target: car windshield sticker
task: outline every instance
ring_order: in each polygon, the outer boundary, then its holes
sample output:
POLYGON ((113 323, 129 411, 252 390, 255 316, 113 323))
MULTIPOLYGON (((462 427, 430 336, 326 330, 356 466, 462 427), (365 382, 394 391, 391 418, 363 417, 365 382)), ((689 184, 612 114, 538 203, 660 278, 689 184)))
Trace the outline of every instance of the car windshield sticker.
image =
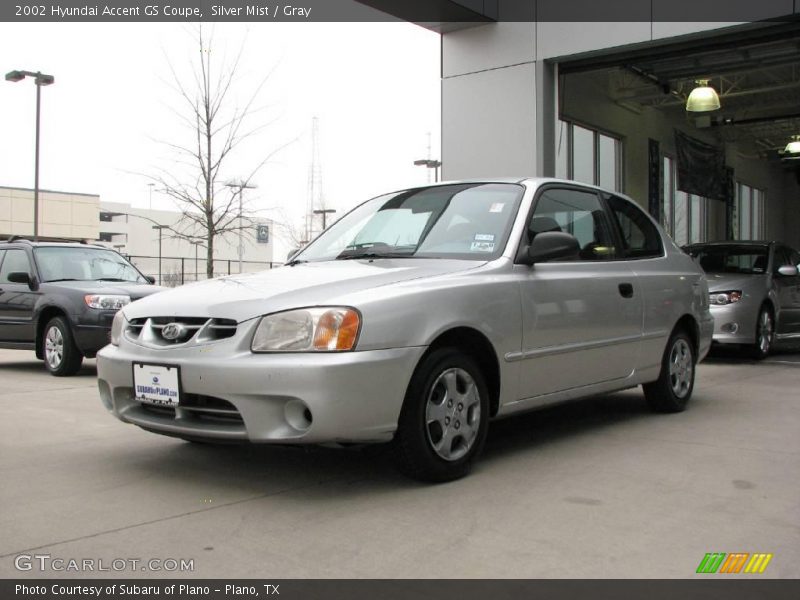
POLYGON ((473 241, 469 250, 479 252, 493 252, 495 244, 491 242, 473 241))
POLYGON ((483 234, 477 233, 479 234, 475 234, 474 240, 477 241, 485 241, 492 242, 495 240, 495 236, 492 234, 483 234))
POLYGON ((498 213, 502 212, 505 205, 505 203, 501 203, 499 202, 497 203, 493 203, 490 207, 489 212, 494 213, 498 213))

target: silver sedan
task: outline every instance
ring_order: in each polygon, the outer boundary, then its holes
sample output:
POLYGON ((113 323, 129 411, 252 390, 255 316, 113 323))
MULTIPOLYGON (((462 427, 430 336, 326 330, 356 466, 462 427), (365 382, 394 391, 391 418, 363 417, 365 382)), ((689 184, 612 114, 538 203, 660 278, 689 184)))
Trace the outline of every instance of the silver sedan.
POLYGON ((153 432, 189 440, 262 442, 288 444, 392 442, 399 468, 411 476, 432 482, 464 476, 483 446, 490 420, 572 399, 643 385, 647 401, 658 412, 682 411, 693 392, 697 362, 708 353, 713 327, 706 280, 700 268, 630 199, 589 186, 549 178, 446 183, 394 192, 364 202, 339 220, 280 269, 191 284, 133 303, 117 313, 110 344, 98 354, 99 391, 104 406, 121 420, 153 432))
POLYGON ((696 259, 707 274, 709 282, 711 311, 715 318, 714 343, 746 346, 753 358, 762 359, 768 355, 774 344, 800 340, 800 277, 798 271, 800 256, 798 252, 778 242, 754 241, 704 243, 687 246, 686 251, 696 259))

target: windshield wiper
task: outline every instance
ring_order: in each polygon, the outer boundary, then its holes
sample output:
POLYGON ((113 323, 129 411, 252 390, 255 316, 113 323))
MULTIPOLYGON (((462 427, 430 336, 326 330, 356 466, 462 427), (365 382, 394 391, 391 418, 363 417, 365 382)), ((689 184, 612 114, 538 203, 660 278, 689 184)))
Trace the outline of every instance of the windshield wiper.
POLYGON ((368 249, 364 249, 363 251, 350 252, 346 251, 337 256, 335 260, 371 259, 378 258, 413 258, 415 254, 406 252, 382 252, 368 249))
POLYGON ((59 278, 61 279, 56 279, 48 280, 44 283, 56 282, 73 281, 85 281, 83 280, 76 279, 74 278, 59 278))
POLYGON ((121 278, 101 277, 94 280, 99 281, 120 282, 129 282, 134 283, 134 281, 129 280, 121 278))
POLYGON ((309 261, 299 259, 295 259, 285 263, 284 266, 294 266, 300 264, 306 263, 309 261))

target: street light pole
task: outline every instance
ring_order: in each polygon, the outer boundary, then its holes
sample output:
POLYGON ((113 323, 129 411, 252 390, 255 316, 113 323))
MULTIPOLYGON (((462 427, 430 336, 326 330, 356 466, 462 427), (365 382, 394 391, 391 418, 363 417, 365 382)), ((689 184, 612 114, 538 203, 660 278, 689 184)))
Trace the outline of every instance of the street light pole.
POLYGON ((158 281, 159 285, 162 285, 162 229, 169 229, 169 226, 163 225, 153 225, 152 228, 158 230, 159 237, 158 250, 158 281))
POLYGON ((438 182, 439 180, 439 169, 443 163, 439 160, 425 159, 421 159, 419 160, 415 160, 413 164, 416 166, 424 166, 429 169, 435 169, 435 181, 438 182))
POLYGON ((6 73, 5 80, 13 82, 18 82, 22 80, 26 77, 33 77, 36 85, 36 110, 35 133, 35 170, 33 232, 34 241, 38 241, 39 207, 39 167, 40 145, 40 124, 41 86, 46 85, 50 85, 54 83, 54 77, 37 72, 16 70, 6 73))
POLYGON ((313 214, 318 214, 322 215, 322 230, 325 231, 327 227, 326 225, 327 221, 326 218, 328 214, 332 214, 336 213, 336 209, 317 209, 313 210, 313 214))
POLYGON ((198 247, 202 245, 202 241, 191 241, 190 243, 195 246, 195 282, 199 281, 198 258, 198 247))
POLYGON ((239 269, 239 274, 241 274, 243 270, 243 254, 244 250, 243 241, 243 202, 242 197, 244 189, 254 189, 258 187, 242 180, 238 182, 232 181, 225 184, 227 188, 238 189, 239 201, 239 245, 238 249, 239 269))

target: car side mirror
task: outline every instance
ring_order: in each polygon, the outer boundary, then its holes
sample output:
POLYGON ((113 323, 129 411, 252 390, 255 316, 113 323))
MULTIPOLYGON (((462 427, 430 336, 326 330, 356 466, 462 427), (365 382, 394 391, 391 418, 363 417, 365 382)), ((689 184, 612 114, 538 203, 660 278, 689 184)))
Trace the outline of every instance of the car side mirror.
POLYGON ((798 267, 790 265, 783 265, 778 268, 777 273, 782 276, 798 276, 798 267))
POLYGON ((557 260, 572 260, 578 258, 580 251, 580 245, 577 239, 573 235, 562 232, 543 232, 537 234, 520 262, 531 265, 536 263, 557 260))
POLYGON ((286 259, 287 262, 291 261, 302 249, 303 248, 294 248, 288 252, 286 259))
POLYGON ((29 273, 25 272, 11 272, 8 276, 8 281, 13 283, 26 284, 32 290, 38 289, 38 283, 35 277, 32 277, 29 273))
POLYGON ((155 284, 156 282, 156 278, 153 276, 148 275, 144 275, 145 279, 150 283, 148 284, 155 284))

